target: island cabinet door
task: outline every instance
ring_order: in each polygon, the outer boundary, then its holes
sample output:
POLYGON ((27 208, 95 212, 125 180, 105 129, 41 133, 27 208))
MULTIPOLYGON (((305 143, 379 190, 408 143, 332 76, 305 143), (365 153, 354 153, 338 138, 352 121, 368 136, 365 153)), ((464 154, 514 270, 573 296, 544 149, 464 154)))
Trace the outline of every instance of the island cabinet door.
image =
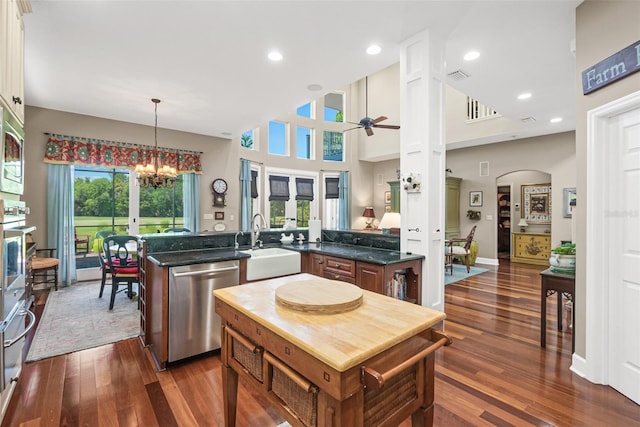
POLYGON ((358 262, 356 266, 356 284, 363 289, 381 294, 384 294, 384 267, 382 266, 360 262, 358 262))
POLYGON ((324 266, 324 256, 320 254, 314 253, 310 253, 309 256, 308 273, 321 277, 323 276, 324 266))

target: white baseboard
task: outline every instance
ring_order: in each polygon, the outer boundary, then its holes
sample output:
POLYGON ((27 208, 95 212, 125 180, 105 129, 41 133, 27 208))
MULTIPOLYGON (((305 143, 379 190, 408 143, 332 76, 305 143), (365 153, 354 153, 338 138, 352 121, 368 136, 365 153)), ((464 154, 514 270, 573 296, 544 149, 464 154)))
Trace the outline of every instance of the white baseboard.
POLYGON ((585 374, 587 367, 587 363, 585 359, 575 353, 572 356, 572 365, 570 366, 570 370, 581 377, 586 379, 586 374, 585 374))

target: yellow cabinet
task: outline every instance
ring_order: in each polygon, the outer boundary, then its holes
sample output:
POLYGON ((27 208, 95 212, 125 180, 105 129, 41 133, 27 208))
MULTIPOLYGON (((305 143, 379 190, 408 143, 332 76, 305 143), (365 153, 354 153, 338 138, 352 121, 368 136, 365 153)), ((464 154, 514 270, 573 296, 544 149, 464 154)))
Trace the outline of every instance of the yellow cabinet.
POLYGON ((513 254, 510 261, 531 264, 548 265, 548 260, 550 256, 551 244, 551 235, 547 233, 542 233, 538 234, 534 233, 512 233, 513 239, 513 254))

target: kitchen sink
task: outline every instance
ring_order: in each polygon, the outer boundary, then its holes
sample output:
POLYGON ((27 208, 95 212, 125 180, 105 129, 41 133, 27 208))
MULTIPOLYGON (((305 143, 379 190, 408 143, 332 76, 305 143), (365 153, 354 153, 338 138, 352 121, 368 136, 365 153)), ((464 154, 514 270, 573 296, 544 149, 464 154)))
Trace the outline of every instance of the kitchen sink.
POLYGON ((301 272, 301 257, 299 252, 278 248, 266 248, 262 249, 253 249, 241 251, 241 252, 252 256, 247 260, 246 275, 248 281, 264 279, 299 273, 301 272))

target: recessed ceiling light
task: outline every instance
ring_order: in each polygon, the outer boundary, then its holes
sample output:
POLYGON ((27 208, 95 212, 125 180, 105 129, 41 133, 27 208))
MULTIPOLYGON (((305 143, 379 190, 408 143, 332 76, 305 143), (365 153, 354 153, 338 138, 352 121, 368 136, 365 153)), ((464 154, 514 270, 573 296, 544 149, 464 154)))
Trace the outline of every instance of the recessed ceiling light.
POLYGON ((476 51, 470 51, 465 54, 463 58, 467 61, 471 61, 477 59, 480 55, 480 53, 476 51))
POLYGON ((523 93, 517 96, 519 97, 516 97, 520 100, 524 100, 529 98, 533 95, 532 94, 527 92, 528 93, 523 93))
POLYGON ((283 55, 280 52, 276 51, 272 51, 268 53, 268 58, 272 61, 280 61, 283 59, 283 55))
POLYGON ((562 122, 563 119, 561 117, 558 117, 550 119, 550 122, 553 123, 557 123, 562 122))
POLYGON ((381 51, 381 47, 377 45, 371 45, 366 49, 366 53, 370 55, 376 55, 380 53, 381 51))
POLYGON ((308 90, 313 91, 318 91, 322 90, 323 87, 321 85, 317 84, 309 84, 307 87, 308 90))

